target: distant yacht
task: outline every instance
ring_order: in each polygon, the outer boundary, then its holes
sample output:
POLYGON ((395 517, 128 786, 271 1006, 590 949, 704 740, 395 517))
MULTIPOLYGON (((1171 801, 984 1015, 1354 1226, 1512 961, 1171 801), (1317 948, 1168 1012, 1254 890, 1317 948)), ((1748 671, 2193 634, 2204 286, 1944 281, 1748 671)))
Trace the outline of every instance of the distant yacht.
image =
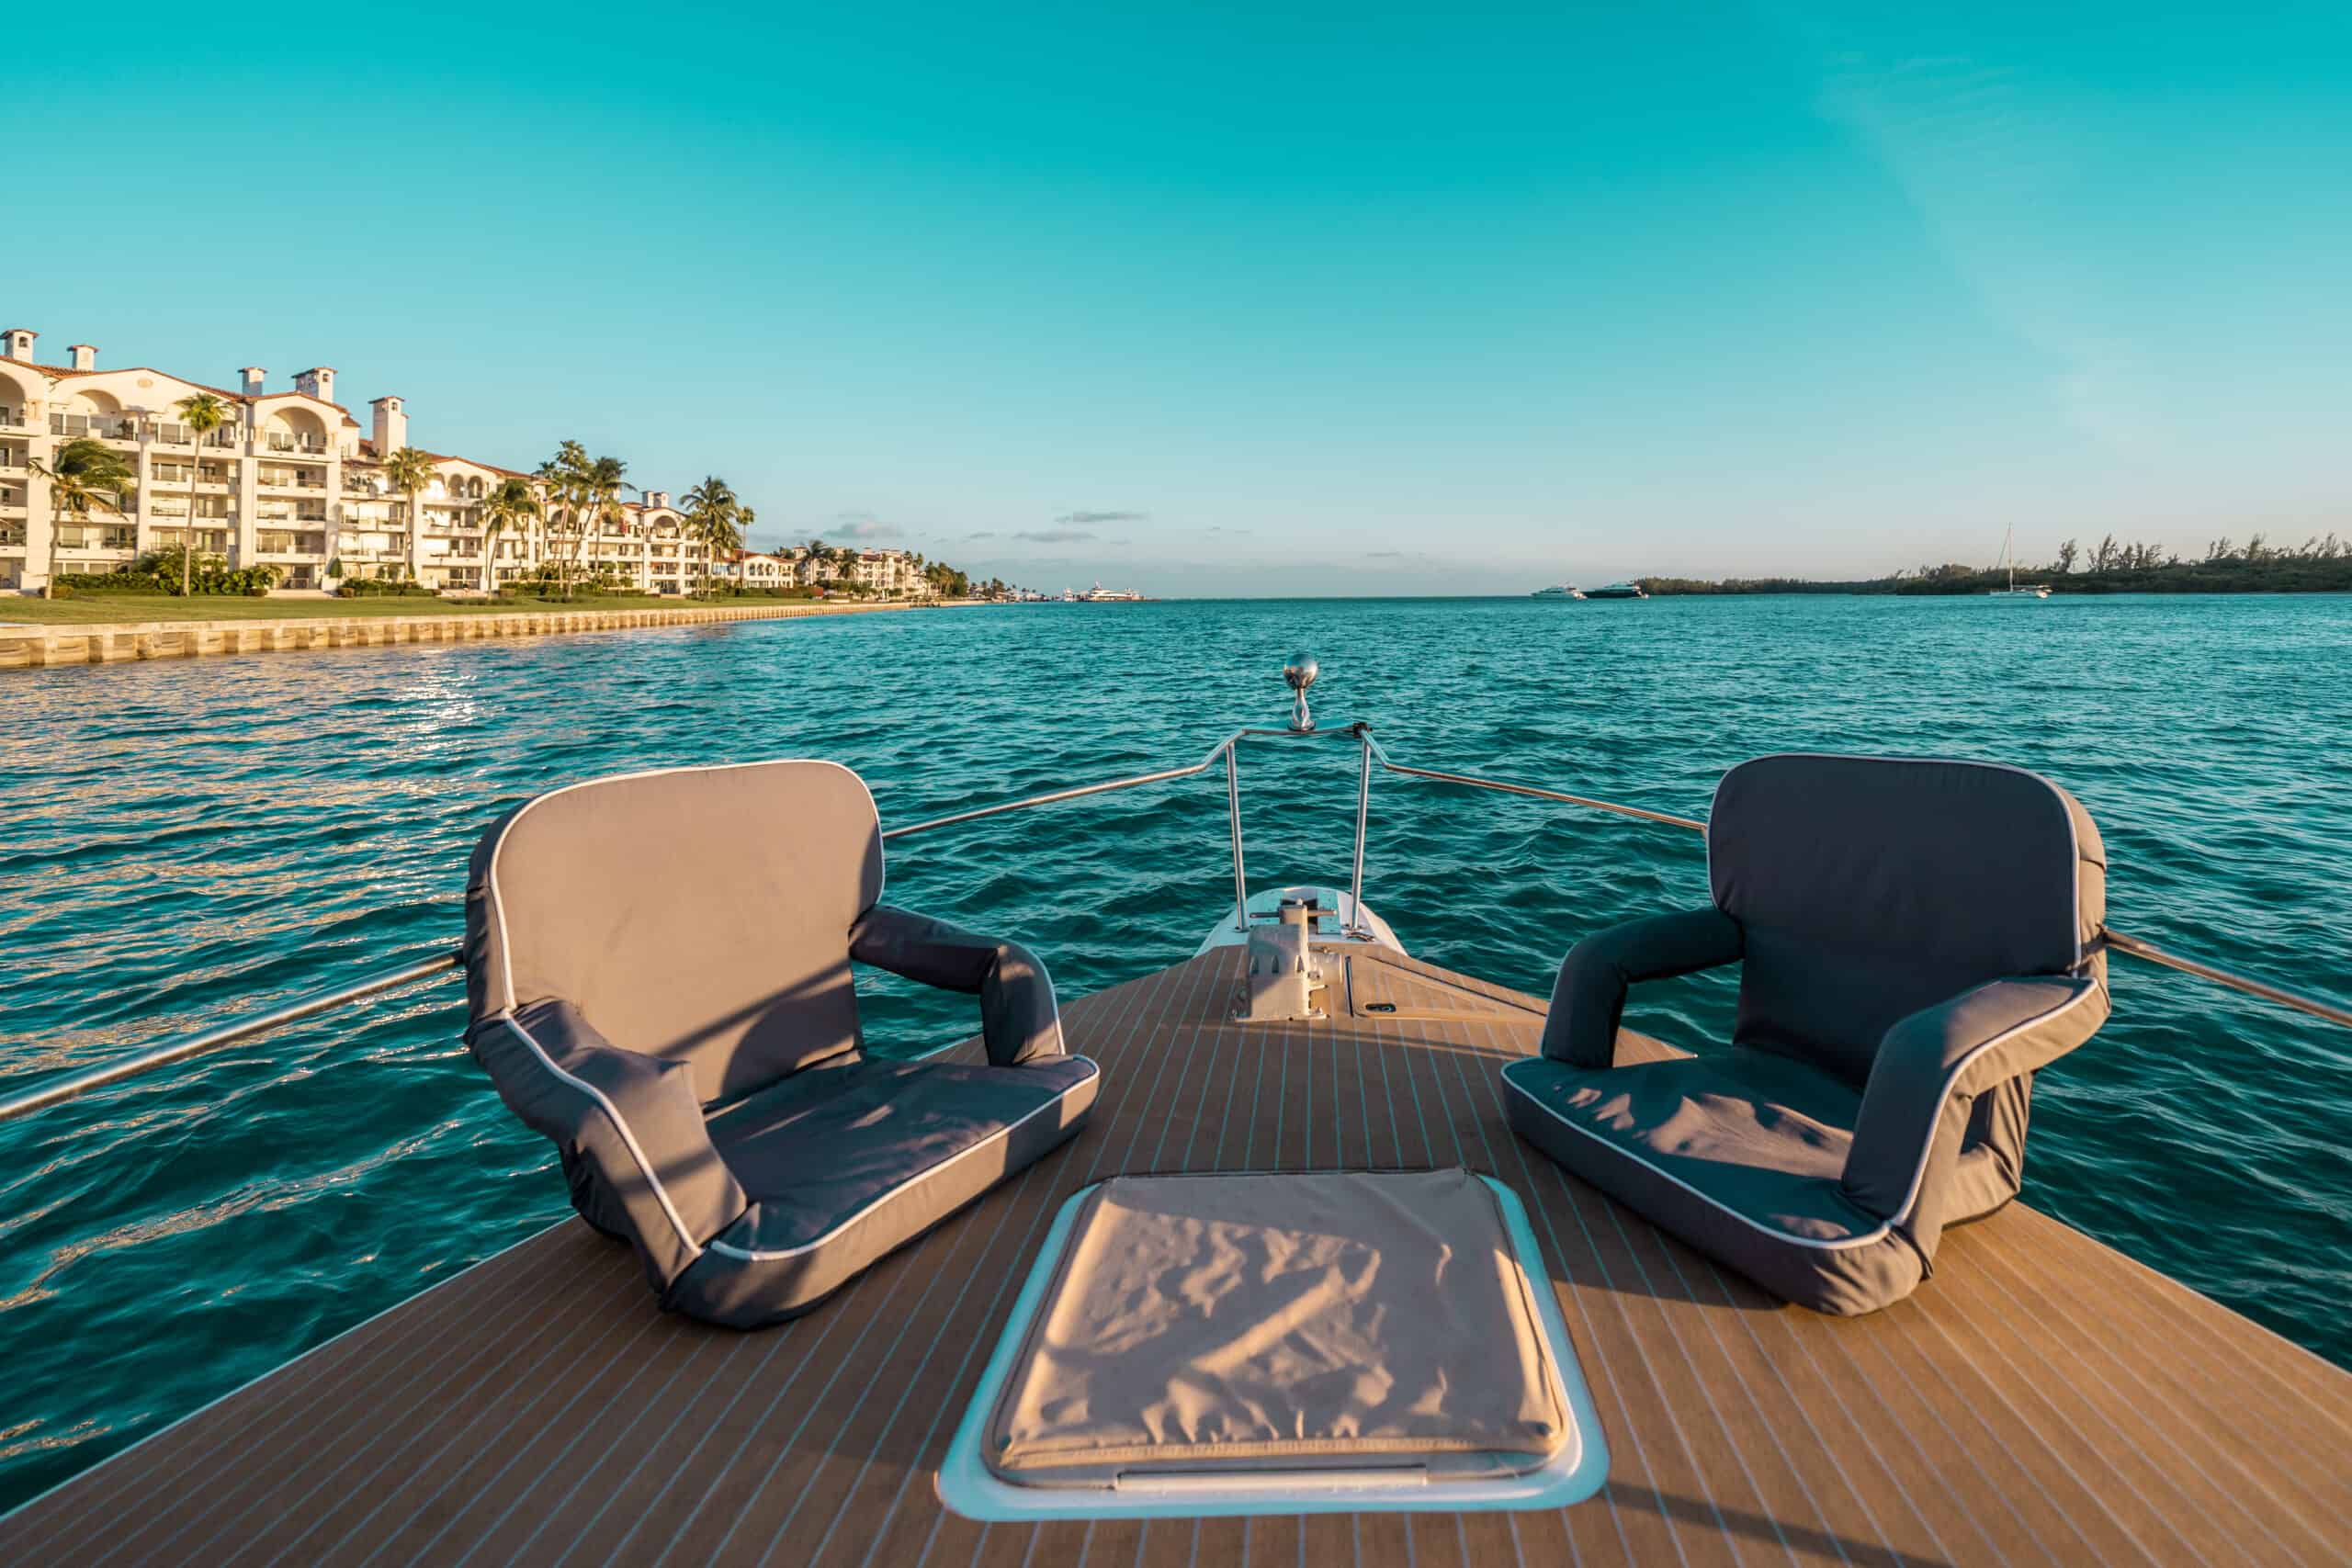
POLYGON ((2003 558, 2007 573, 2007 588, 1990 591, 1989 597, 2008 602, 2048 599, 2052 590, 2046 584, 2029 584, 2020 586, 2016 580, 2013 543, 2013 524, 2005 533, 2003 558))
POLYGON ((1563 583, 1536 591, 1530 596, 1539 599, 1581 600, 1588 597, 1582 590, 1573 585, 1563 583))
POLYGON ((1083 593, 1074 593, 1066 590, 1063 596, 1066 602, 1102 603, 1118 603, 1141 602, 1144 597, 1138 591, 1105 589, 1098 580, 1090 591, 1083 593))
POLYGON ((1613 583, 1590 591, 1582 596, 1590 599, 1645 599, 1648 597, 1646 592, 1636 582, 1628 581, 1613 583))

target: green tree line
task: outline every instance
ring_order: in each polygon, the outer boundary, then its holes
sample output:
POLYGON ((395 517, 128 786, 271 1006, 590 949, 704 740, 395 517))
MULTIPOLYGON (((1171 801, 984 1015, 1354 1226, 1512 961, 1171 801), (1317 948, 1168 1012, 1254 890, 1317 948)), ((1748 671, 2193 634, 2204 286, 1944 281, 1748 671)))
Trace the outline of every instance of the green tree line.
MULTIPOLYGON (((2312 536, 2299 546, 2277 545, 2258 532, 2241 545, 2226 536, 2211 541, 2202 558, 2189 558, 2154 544, 2125 541, 2108 534, 2086 551, 2078 539, 2066 539, 2050 563, 2015 570, 2018 585, 2047 584, 2053 593, 2312 592, 2352 592, 2352 547, 2333 533, 2312 536)), ((2008 586, 2008 569, 1931 563, 1881 578, 1849 581, 1822 581, 1774 578, 1704 581, 1657 577, 1636 580, 1653 596, 1707 594, 1818 593, 1954 596, 1986 593, 2008 586)))

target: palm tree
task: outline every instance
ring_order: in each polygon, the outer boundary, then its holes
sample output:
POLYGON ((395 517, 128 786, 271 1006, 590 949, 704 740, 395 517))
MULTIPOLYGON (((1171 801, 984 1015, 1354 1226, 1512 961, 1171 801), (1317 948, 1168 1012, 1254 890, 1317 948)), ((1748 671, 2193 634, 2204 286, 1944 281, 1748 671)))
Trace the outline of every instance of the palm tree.
POLYGON ((183 423, 190 429, 195 455, 191 460, 187 523, 183 540, 182 561, 182 597, 188 596, 192 591, 192 570, 198 496, 198 480, 201 467, 201 448, 204 438, 228 422, 230 409, 222 398, 209 392, 197 392, 175 404, 183 423))
POLYGON ((122 513, 124 492, 136 485, 136 470, 124 456, 100 439, 84 436, 67 442, 46 466, 37 457, 27 458, 32 474, 50 480, 52 514, 43 598, 53 598, 57 567, 58 535, 66 513, 85 519, 94 506, 122 513))
POLYGON ((511 526, 519 530, 526 527, 530 520, 541 514, 541 504, 530 480, 518 476, 510 476, 503 479, 487 499, 482 511, 485 557, 481 587, 485 592, 493 591, 495 586, 493 569, 495 541, 500 534, 511 526))
POLYGON ((594 458, 581 477, 584 509, 582 521, 600 529, 625 525, 628 517, 621 500, 624 492, 637 488, 625 482, 626 464, 622 459, 607 456, 594 458))
MULTIPOLYGON (((626 463, 613 457, 590 457, 580 442, 563 441, 557 455, 539 468, 537 475, 547 487, 550 510, 560 509, 564 522, 560 535, 567 543, 558 553, 563 595, 571 596, 572 570, 589 529, 624 523, 627 515, 620 502, 623 492, 636 488, 625 482, 626 463)), ((551 515, 548 533, 557 535, 551 515)))
POLYGON ((565 528, 572 525, 576 513, 573 477, 577 471, 574 457, 584 462, 585 451, 577 441, 562 441, 556 455, 540 464, 535 473, 545 497, 546 514, 543 531, 549 544, 549 556, 555 559, 560 578, 563 561, 555 542, 560 536, 559 517, 565 528))
POLYGON ((709 476, 686 494, 684 510, 690 536, 704 545, 707 552, 702 565, 703 590, 707 592, 711 566, 722 552, 741 548, 745 510, 729 486, 718 476, 709 476))
POLYGON ((411 559, 415 558, 422 542, 418 496, 435 476, 433 459, 418 449, 409 446, 383 457, 383 476, 394 490, 405 495, 407 502, 406 519, 411 559))
POLYGON ((563 596, 571 597, 572 574, 588 527, 619 516, 618 499, 625 465, 613 458, 591 458, 582 442, 565 439, 555 456, 540 466, 537 475, 548 490, 548 535, 566 541, 554 551, 563 596), (560 530, 555 525, 558 513, 562 518, 560 530))

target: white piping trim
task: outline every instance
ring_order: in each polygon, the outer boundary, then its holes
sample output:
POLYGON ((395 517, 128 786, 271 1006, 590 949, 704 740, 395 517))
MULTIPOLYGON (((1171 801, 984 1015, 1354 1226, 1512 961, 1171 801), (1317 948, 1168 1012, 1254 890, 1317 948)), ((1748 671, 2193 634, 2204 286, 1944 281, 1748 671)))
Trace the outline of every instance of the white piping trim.
POLYGON ((2077 967, 2084 962, 2085 945, 2082 932, 2080 867, 2083 861, 2080 840, 2070 795, 2049 777, 2015 765, 1971 759, 1935 756, 1869 755, 1815 752, 1770 753, 1738 762, 1722 775, 1711 798, 1705 839, 1708 882, 1711 900, 1715 897, 1713 879, 1713 826, 1723 786, 1733 773, 1753 763, 1782 758, 1883 763, 1923 763, 1979 768, 2014 773, 2040 784, 2058 799, 2068 831, 2074 863, 2069 875, 2072 939, 2074 954, 2070 967, 2077 967))
MULTIPOLYGON (((492 908, 498 926, 502 968, 507 1005, 497 1017, 513 1030, 557 1078, 591 1096, 603 1110, 635 1157, 664 1213, 695 1259, 707 1249, 695 1241, 628 1124, 605 1096, 590 1084, 562 1070, 513 1015, 514 987, 512 974, 512 951, 498 880, 498 862, 509 836, 531 809, 558 795, 594 785, 678 773, 810 763, 838 768, 857 783, 866 795, 879 841, 879 813, 870 787, 855 771, 829 759, 771 759, 750 762, 691 765, 647 770, 585 780, 545 793, 526 803, 505 824, 492 852, 486 878, 492 908)), ((791 1258, 824 1243, 905 1190, 904 1186, 888 1191, 825 1235, 798 1247, 780 1252, 748 1251, 714 1241, 707 1249, 748 1262, 791 1258)), ((1058 1107, 1078 1086, 1074 1084, 1059 1096, 923 1174, 924 1179, 1003 1137, 1044 1111, 1058 1107)), ((1036 960, 1049 990, 1057 1047, 1065 1046, 1057 996, 1041 956, 1036 960)), ((1065 1048, 1058 1053, 1066 1058, 1085 1061, 1091 1071, 1080 1084, 1100 1078, 1099 1065, 1084 1056, 1071 1057, 1065 1048)), ((882 855, 881 879, 874 903, 879 904, 887 891, 887 853, 882 855)))
MULTIPOLYGON (((1798 1236, 1761 1224, 1750 1216, 1725 1204, 1635 1154, 1564 1116, 1513 1079, 1510 1070, 1521 1064, 1512 1063, 1499 1074, 1505 1087, 1560 1123, 1578 1133, 1615 1153, 1633 1158, 1637 1164, 1731 1217, 1777 1240, 1822 1250, 1837 1250, 1872 1244, 1882 1239, 1892 1229, 1893 1221, 1883 1221, 1877 1229, 1860 1235, 1830 1242, 1798 1236)), ((1541 1061, 1544 1058, 1529 1057, 1527 1061, 1541 1061)))
POLYGON ((715 1239, 709 1246, 710 1251, 745 1262, 768 1262, 790 1259, 822 1247, 878 1209, 933 1179, 964 1158, 1010 1136, 1016 1129, 1048 1111, 1057 1110, 1080 1086, 1100 1080, 1101 1068, 1091 1057, 1066 1055, 1063 1059, 1082 1062, 1091 1069, 1088 1075, 1022 1117, 928 1169, 913 1179, 891 1188, 820 1235, 796 1247, 778 1250, 744 1249, 715 1239))
MULTIPOLYGON (((1763 1224, 1644 1158, 1640 1153, 1605 1138, 1577 1122, 1566 1118, 1511 1077, 1512 1062, 1499 1074, 1506 1086, 1557 1122, 1647 1169, 1752 1228, 1787 1243, 1824 1250, 1837 1250, 1877 1242, 1894 1226, 1908 1222, 1917 1200, 1935 1142, 1932 1134, 1924 1142, 1904 1201, 1895 1213, 1869 1234, 1833 1242, 1796 1236, 1781 1229, 1763 1224)), ((2097 982, 2051 1009, 2023 1021, 1971 1048, 1947 1073, 1933 1102, 1939 1111, 1966 1069, 1987 1051, 2024 1031, 2049 1021, 2102 991, 2097 982)), ((1963 993, 1954 1002, 2002 982, 1996 979, 1963 993)), ((2074 982, 2075 976, 2048 976, 2052 981, 2074 982)))
MULTIPOLYGON (((503 902, 498 889, 498 862, 508 838, 530 810, 559 795, 596 785, 674 773, 725 771, 806 762, 834 767, 852 777, 866 794, 879 840, 879 814, 870 788, 859 774, 843 764, 826 759, 772 759, 750 762, 689 765, 647 770, 580 781, 531 798, 506 821, 492 852, 487 878, 490 899, 498 928, 506 1010, 517 1003, 512 974, 511 950, 503 902)), ((882 875, 876 903, 887 893, 887 854, 882 854, 882 875)))
POLYGON ((520 1037, 551 1074, 560 1081, 592 1097, 607 1117, 637 1161, 662 1208, 693 1258, 698 1258, 704 1249, 694 1238, 670 1198, 654 1168, 624 1119, 606 1096, 591 1084, 562 1069, 509 1010, 497 1019, 520 1037))
MULTIPOLYGON (((1970 1049, 1947 1074, 1934 1102, 1939 1113, 1961 1077, 1976 1059, 1996 1045, 2030 1028, 2057 1018, 2090 998, 2103 994, 2103 987, 2094 980, 2086 988, 2050 1009, 2019 1022, 1970 1049)), ((1907 1219, 1917 1202, 1934 1141, 1932 1134, 1924 1147, 1895 1220, 1907 1219)), ((2038 978, 2065 983, 2080 983, 2081 976, 2021 976, 2013 978, 2028 983, 2038 978)), ((1955 1002, 2005 982, 1998 979, 1987 982, 1955 998, 1955 1002)))

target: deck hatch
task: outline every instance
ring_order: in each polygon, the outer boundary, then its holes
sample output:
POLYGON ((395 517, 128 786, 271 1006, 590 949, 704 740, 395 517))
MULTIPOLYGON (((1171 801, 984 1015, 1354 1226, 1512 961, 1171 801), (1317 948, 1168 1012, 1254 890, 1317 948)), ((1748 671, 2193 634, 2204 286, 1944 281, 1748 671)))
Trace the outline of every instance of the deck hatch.
POLYGON ((956 1511, 987 1519, 1410 1508, 1556 1507, 1597 1488, 1607 1464, 1591 1408, 1517 1199, 1498 1183, 1456 1170, 1286 1174, 1254 1172, 1114 1178, 1074 1195, 1056 1223, 942 1470, 941 1495, 956 1511))

